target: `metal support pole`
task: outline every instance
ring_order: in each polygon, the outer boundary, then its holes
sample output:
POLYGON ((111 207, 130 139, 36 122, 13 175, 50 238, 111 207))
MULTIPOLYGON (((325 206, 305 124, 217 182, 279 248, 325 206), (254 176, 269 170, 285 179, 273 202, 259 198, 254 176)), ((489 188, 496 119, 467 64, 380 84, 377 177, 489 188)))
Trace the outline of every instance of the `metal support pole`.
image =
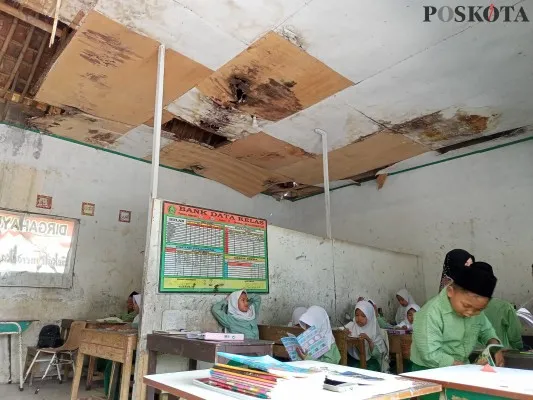
MULTIPOLYGON (((163 105, 164 63, 165 65, 165 45, 160 43, 158 55, 158 64, 156 86, 154 117, 153 136, 152 161, 151 180, 151 200, 157 198, 158 190, 158 178, 160 154, 161 132, 162 115, 163 105)), ((150 200, 150 210, 152 205, 150 200)))
POLYGON ((321 136, 322 139, 323 165, 324 193, 325 197, 326 221, 326 231, 328 239, 332 239, 332 232, 330 210, 330 194, 329 177, 328 158, 328 154, 327 133, 323 130, 318 128, 313 131, 321 136))

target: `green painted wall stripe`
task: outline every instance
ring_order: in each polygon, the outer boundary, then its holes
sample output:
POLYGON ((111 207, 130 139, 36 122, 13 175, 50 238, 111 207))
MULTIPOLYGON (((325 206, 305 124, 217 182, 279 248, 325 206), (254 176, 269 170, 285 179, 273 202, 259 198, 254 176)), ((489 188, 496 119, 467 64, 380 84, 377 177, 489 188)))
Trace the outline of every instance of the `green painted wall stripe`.
MULTIPOLYGON (((460 155, 441 160, 431 162, 408 168, 388 174, 390 176, 397 175, 403 173, 408 172, 430 166, 462 158, 473 155, 487 152, 509 146, 533 140, 533 136, 529 137, 506 143, 504 143, 494 146, 474 151, 460 155)), ((323 194, 324 193, 318 193, 316 194, 312 194, 292 201, 299 201, 308 198, 323 194)), ((330 189, 330 192, 348 187, 357 185, 355 182, 354 184, 350 184, 339 187, 338 188, 330 189)))
POLYGON ((458 159, 477 154, 479 154, 505 147, 533 140, 533 136, 529 137, 506 143, 501 144, 487 148, 478 150, 472 152, 459 155, 445 159, 435 161, 417 166, 394 172, 387 175, 391 176, 411 171, 429 166, 438 164, 458 159))
MULTIPOLYGON (((109 153, 145 163, 151 164, 151 161, 123 153, 110 149, 90 144, 85 142, 81 142, 77 140, 71 138, 65 137, 59 135, 46 133, 40 131, 36 129, 30 128, 16 124, 9 123, 5 122, 0 122, 0 124, 14 127, 35 133, 72 143, 95 149, 101 151, 109 153)), ((200 175, 196 174, 192 171, 174 168, 166 165, 160 164, 160 167, 171 170, 191 175, 202 178, 207 179, 200 175)))

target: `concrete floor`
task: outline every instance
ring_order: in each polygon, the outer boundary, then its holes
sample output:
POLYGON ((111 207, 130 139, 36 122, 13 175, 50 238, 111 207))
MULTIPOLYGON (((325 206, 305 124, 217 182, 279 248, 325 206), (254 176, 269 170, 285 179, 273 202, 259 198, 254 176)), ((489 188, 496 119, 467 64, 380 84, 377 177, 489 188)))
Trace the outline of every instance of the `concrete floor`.
MULTIPOLYGON (((71 380, 61 385, 56 381, 50 381, 44 383, 36 396, 35 391, 35 385, 32 387, 25 386, 24 391, 20 392, 17 384, 0 385, 0 400, 70 400, 71 384, 71 380)), ((85 391, 84 385, 81 385, 78 398, 85 400, 99 399, 104 397, 102 388, 93 389, 93 390, 89 392, 85 391)))

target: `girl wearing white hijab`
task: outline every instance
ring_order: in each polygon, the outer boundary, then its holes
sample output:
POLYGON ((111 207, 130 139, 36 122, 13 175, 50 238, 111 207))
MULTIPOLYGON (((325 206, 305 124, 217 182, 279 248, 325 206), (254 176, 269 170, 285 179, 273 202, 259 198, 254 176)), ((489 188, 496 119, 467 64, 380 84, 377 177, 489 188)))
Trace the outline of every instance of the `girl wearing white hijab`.
POLYGON ((396 294, 396 298, 399 304, 394 321, 396 324, 400 324, 406 318, 407 308, 408 304, 416 304, 416 302, 409 292, 405 288, 400 290, 396 294))
POLYGON ((420 307, 416 304, 409 304, 406 308, 407 311, 405 320, 399 323, 398 326, 400 328, 411 330, 413 329, 412 326, 414 319, 414 314, 420 310, 420 307))
POLYGON ((388 329, 393 328, 393 325, 392 325, 385 320, 385 318, 380 315, 379 316, 378 307, 377 305, 372 299, 368 298, 361 298, 357 301, 363 300, 367 300, 370 304, 371 303, 374 308, 376 317, 378 324, 378 326, 382 329, 388 329))
MULTIPOLYGON (((312 326, 315 327, 319 334, 325 337, 327 346, 330 350, 316 360, 317 361, 334 364, 339 364, 341 357, 333 335, 328 314, 322 307, 316 306, 312 306, 300 317, 299 322, 300 326, 305 330, 312 326)), ((301 349, 298 349, 299 354, 302 359, 308 359, 308 357, 303 353, 301 349)))
POLYGON ((230 333, 242 333, 246 339, 259 339, 259 334, 257 324, 257 320, 261 302, 261 298, 257 295, 248 295, 243 289, 230 294, 227 298, 216 303, 212 307, 211 311, 218 323, 230 333))
POLYGON ((300 318, 308 309, 305 307, 299 307, 295 308, 292 314, 292 318, 290 323, 287 325, 290 327, 300 326, 299 325, 300 318))
MULTIPOLYGON (((369 301, 364 300, 357 302, 354 313, 354 320, 345 327, 350 330, 351 336, 361 338, 365 340, 365 349, 367 365, 368 369, 376 371, 387 371, 389 366, 387 360, 388 354, 388 350, 377 322, 373 305, 369 301)), ((349 365, 355 367, 359 367, 360 363, 360 354, 356 347, 353 346, 348 349, 349 356, 349 365)))

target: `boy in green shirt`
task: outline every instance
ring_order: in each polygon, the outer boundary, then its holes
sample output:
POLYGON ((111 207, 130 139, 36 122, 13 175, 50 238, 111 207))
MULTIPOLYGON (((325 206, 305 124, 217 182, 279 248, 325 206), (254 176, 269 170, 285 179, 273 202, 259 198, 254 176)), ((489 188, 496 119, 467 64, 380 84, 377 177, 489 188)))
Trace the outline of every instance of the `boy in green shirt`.
MULTIPOLYGON (((500 343, 495 331, 483 311, 487 306, 493 293, 497 280, 489 264, 482 262, 475 262, 471 266, 456 272, 453 283, 443 289, 439 295, 429 301, 415 316, 413 327, 413 340, 411 348, 411 360, 413 364, 413 370, 417 370, 444 367, 455 365, 468 364, 468 358, 478 341, 484 345, 500 343)), ((495 361, 498 366, 503 366, 503 354, 499 351, 495 356, 495 361)))
POLYGON ((519 350, 523 350, 522 333, 522 325, 512 304, 507 301, 495 298, 492 298, 484 312, 494 328, 496 333, 501 341, 504 347, 519 350))

